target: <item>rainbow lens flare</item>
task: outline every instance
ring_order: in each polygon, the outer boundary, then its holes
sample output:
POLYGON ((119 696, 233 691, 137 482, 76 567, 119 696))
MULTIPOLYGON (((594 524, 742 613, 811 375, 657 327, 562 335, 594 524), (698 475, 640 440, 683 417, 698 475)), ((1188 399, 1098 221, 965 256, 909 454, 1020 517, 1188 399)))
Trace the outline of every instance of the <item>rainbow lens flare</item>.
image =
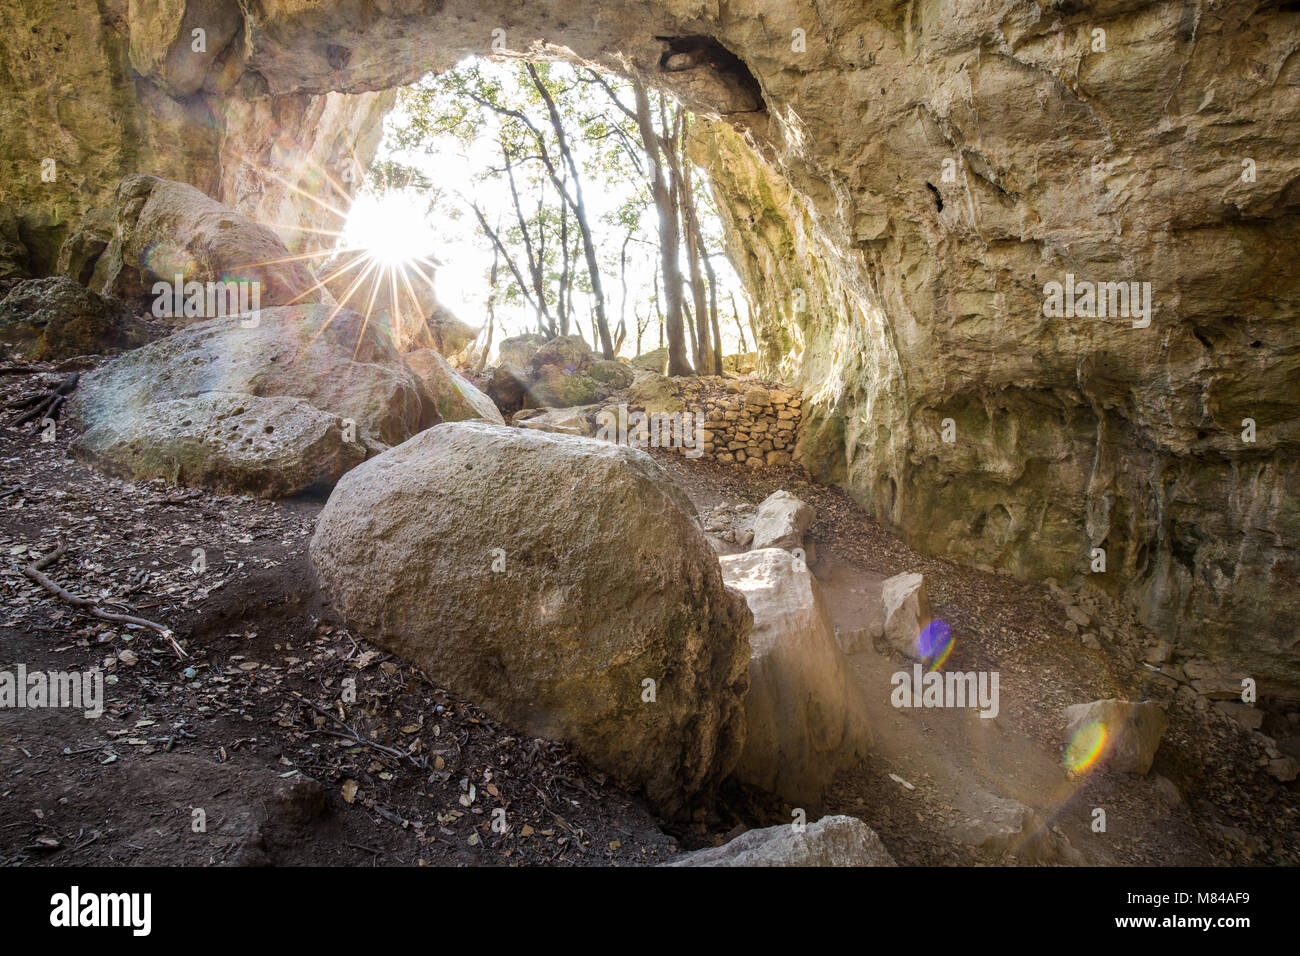
POLYGON ((919 656, 931 671, 936 670, 942 666, 950 656, 954 643, 949 626, 942 619, 932 619, 922 628, 915 645, 919 656))
POLYGON ((1109 737, 1106 727, 1102 723, 1096 721, 1083 725, 1066 747, 1065 762, 1071 773, 1080 773, 1088 771, 1094 766, 1105 751, 1109 737))

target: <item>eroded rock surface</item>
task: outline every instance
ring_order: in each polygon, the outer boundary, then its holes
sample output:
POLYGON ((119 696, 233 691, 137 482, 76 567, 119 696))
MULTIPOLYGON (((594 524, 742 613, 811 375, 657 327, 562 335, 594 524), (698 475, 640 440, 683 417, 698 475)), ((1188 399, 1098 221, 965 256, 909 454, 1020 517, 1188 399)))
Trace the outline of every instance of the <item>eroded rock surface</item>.
POLYGON ((357 439, 395 445, 438 419, 423 389, 390 342, 375 327, 365 327, 360 315, 317 305, 264 309, 254 328, 236 317, 212 319, 192 325, 116 359, 83 378, 72 403, 73 418, 86 428, 106 424, 125 432, 132 417, 147 416, 155 403, 201 396, 210 392, 230 392, 262 397, 281 396, 304 399, 312 407, 353 422, 357 439))
POLYGON ((54 360, 143 346, 151 337, 151 331, 119 301, 96 293, 65 277, 50 277, 20 282, 0 302, 0 340, 12 346, 16 356, 38 360, 54 360))
POLYGON ((176 485, 202 487, 222 493, 249 494, 260 497, 288 497, 308 490, 330 488, 345 471, 366 459, 366 446, 348 437, 340 417, 319 410, 301 399, 282 397, 266 398, 210 391, 200 396, 152 403, 145 413, 106 420, 80 435, 71 446, 74 454, 109 473, 135 480, 164 479, 176 485))

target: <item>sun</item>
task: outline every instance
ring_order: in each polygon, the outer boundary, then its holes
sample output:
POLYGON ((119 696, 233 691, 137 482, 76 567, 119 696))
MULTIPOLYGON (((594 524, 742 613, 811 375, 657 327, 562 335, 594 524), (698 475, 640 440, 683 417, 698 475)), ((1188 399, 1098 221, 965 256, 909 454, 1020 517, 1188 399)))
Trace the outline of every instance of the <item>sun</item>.
POLYGON ((393 192, 380 196, 364 193, 356 197, 351 206, 343 232, 342 247, 368 255, 383 267, 395 267, 430 257, 436 247, 436 239, 431 223, 423 211, 425 205, 416 195, 403 192, 393 192))

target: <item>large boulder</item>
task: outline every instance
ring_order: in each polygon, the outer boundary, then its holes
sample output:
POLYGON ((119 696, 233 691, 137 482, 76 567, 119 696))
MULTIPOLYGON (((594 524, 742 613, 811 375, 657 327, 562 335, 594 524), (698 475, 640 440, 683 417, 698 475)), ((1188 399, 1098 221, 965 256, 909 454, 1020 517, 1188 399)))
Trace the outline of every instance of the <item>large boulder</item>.
POLYGON ((595 436, 597 430, 596 417, 602 406, 596 405, 567 408, 553 408, 527 409, 516 414, 511 421, 524 428, 589 437, 595 436))
POLYGON ((664 347, 643 353, 630 360, 630 364, 638 369, 651 371, 663 376, 666 372, 669 355, 668 349, 664 347))
POLYGON ((611 387, 591 374, 598 359, 580 336, 571 335, 557 337, 541 345, 532 356, 531 363, 533 371, 527 404, 554 407, 567 407, 591 404, 609 393, 611 387))
POLYGON ((430 347, 449 358, 463 351, 477 339, 478 329, 461 320, 445 306, 435 302, 434 307, 425 320, 413 343, 417 347, 430 347))
POLYGON ((570 375, 589 370, 597 361, 595 355, 585 341, 578 335, 559 336, 544 343, 533 353, 530 363, 536 372, 540 373, 544 366, 554 366, 561 369, 570 375))
POLYGON ((531 384, 530 376, 522 367, 509 362, 505 362, 493 369, 488 386, 488 394, 502 412, 511 412, 519 410, 527 398, 531 384))
POLYGON ((587 372, 589 377, 608 386, 612 389, 623 389, 629 387, 634 380, 634 371, 630 365, 616 360, 602 360, 595 362, 587 372))
POLYGON ((550 364, 539 367, 530 385, 527 403, 536 404, 540 406, 565 407, 590 404, 608 395, 610 388, 585 372, 571 371, 565 366, 550 364))
POLYGON ((825 817, 800 829, 788 824, 747 831, 722 846, 689 853, 665 865, 677 867, 777 867, 874 866, 893 867, 897 865, 876 833, 855 817, 839 815, 825 817))
POLYGON ((522 368, 531 368, 533 357, 541 346, 545 344, 547 340, 545 336, 536 332, 530 332, 502 339, 498 345, 499 360, 503 364, 507 363, 522 368))
POLYGON ((154 282, 173 282, 179 273, 187 283, 229 281, 258 283, 261 308, 320 300, 320 293, 308 269, 291 255, 274 232, 185 184, 146 175, 131 175, 121 181, 116 193, 115 233, 95 271, 105 281, 101 292, 130 300, 154 300, 154 282))
POLYGON ((787 491, 779 490, 764 500, 759 506, 755 516, 753 528, 753 549, 776 548, 790 549, 803 547, 805 532, 815 519, 815 509, 787 491))
POLYGON ((415 350, 405 354, 405 360, 424 386, 435 406, 442 421, 454 421, 478 419, 504 425, 504 419, 496 405, 490 398, 454 370, 441 353, 433 348, 415 350))
POLYGON ((751 616, 741 595, 725 587, 718 563, 696 525, 689 500, 645 452, 595 440, 472 422, 440 424, 344 475, 321 513, 309 551, 323 589, 348 624, 380 646, 419 665, 431 678, 526 734, 567 740, 593 764, 644 790, 660 812, 673 817, 710 798, 716 786, 733 768, 742 748, 751 616))
POLYGON ((650 414, 658 412, 665 413, 684 411, 686 406, 677 387, 671 378, 657 372, 634 368, 634 378, 630 388, 628 399, 629 404, 643 409, 650 414))
POLYGON ((90 354, 97 354, 140 346, 151 338, 150 330, 119 301, 100 295, 68 278, 57 276, 20 282, 0 302, 0 341, 13 345, 15 355, 36 360, 55 360, 90 354))
POLYGON ((1073 773, 1083 772, 1097 765, 1104 765, 1112 771, 1144 774, 1150 769, 1163 734, 1169 722, 1165 712, 1152 701, 1134 702, 1112 698, 1068 706, 1065 711, 1066 767, 1073 773))
POLYGON ((350 438, 340 417, 319 410, 300 399, 283 397, 263 398, 231 393, 210 392, 196 397, 154 403, 144 415, 114 417, 87 430, 73 442, 72 453, 109 473, 135 480, 163 479, 180 486, 197 486, 223 493, 246 494, 262 497, 284 497, 333 485, 343 473, 366 458, 366 447, 350 438))
POLYGON ((395 445, 438 419, 416 377, 383 334, 350 311, 312 305, 266 309, 252 328, 236 318, 214 319, 192 325, 115 360, 84 377, 72 401, 73 420, 87 427, 108 423, 125 432, 128 419, 149 414, 152 404, 216 392, 232 392, 255 396, 299 397, 315 408, 354 422, 358 440, 395 445))
POLYGON ((836 772, 866 756, 870 738, 865 708, 837 642, 830 611, 818 584, 802 560, 781 549, 766 549, 720 557, 724 583, 743 594, 753 615, 749 667, 750 689, 745 701, 745 746, 734 773, 736 780, 769 790, 801 806, 817 805, 836 772))

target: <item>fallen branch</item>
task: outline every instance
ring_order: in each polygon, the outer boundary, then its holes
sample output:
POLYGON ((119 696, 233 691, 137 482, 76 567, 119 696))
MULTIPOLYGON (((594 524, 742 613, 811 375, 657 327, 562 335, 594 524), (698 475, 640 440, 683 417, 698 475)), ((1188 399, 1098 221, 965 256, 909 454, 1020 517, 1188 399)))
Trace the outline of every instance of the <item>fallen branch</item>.
POLYGON ((84 610, 96 618, 112 622, 137 625, 155 631, 165 639, 180 658, 184 659, 188 656, 175 639, 170 629, 158 623, 132 615, 106 611, 100 608, 95 600, 78 596, 66 590, 43 573, 43 569, 58 561, 69 550, 66 544, 60 546, 49 555, 22 568, 23 574, 50 593, 67 603, 84 610))

